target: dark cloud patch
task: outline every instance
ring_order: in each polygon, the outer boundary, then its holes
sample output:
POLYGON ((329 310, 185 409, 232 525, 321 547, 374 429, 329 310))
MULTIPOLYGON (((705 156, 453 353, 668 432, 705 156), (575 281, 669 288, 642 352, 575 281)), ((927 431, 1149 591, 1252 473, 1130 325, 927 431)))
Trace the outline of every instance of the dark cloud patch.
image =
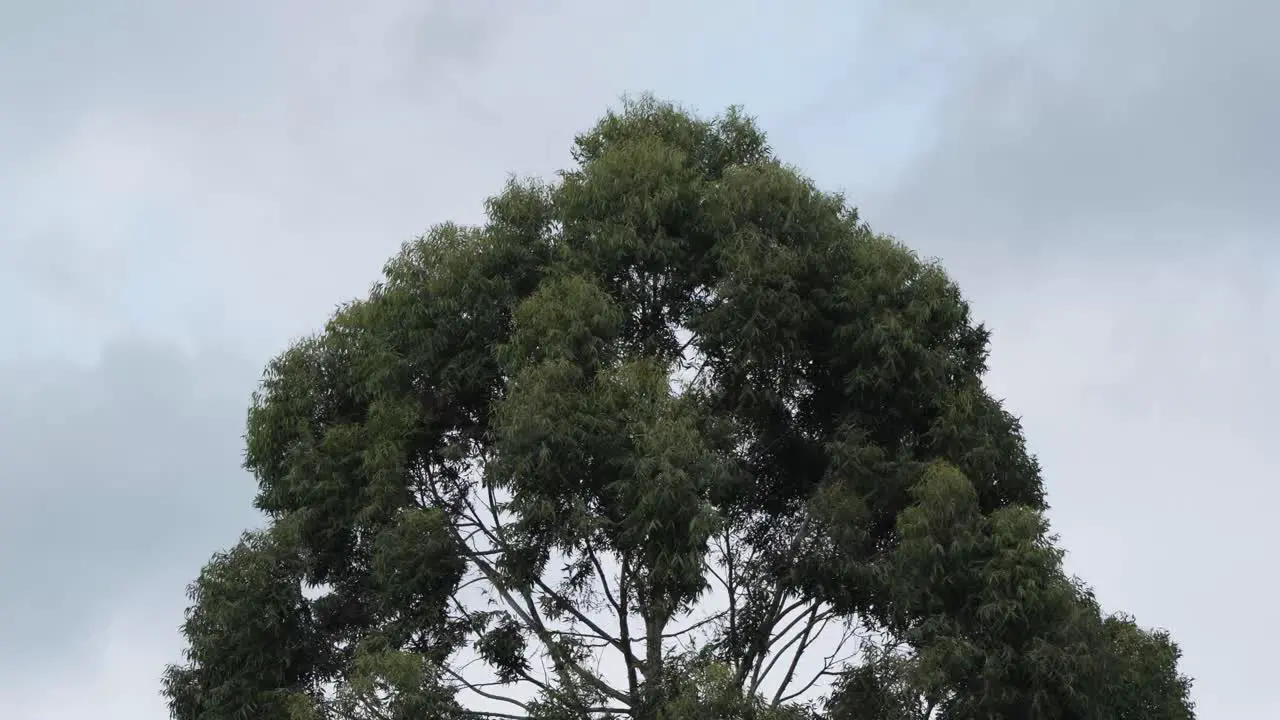
POLYGON ((1013 257, 1062 257, 1082 253, 1193 253, 1231 242, 1262 246, 1280 225, 1280 145, 1272 137, 1280 122, 1280 50, 1271 31, 1280 23, 1280 6, 1243 0, 1144 1, 1126 3, 1038 3, 1039 16, 1006 42, 964 46, 948 67, 934 70, 954 81, 939 96, 930 136, 898 185, 868 197, 868 205, 906 237, 929 237, 950 254, 1013 257))
POLYGON ((162 581, 178 591, 213 550, 234 540, 240 530, 257 521, 249 508, 253 482, 238 466, 240 439, 238 435, 256 373, 243 361, 214 352, 191 356, 160 346, 124 341, 108 347, 95 367, 7 365, 0 376, 0 460, 4 472, 0 493, 0 639, 0 668, 40 666, 79 649, 106 620, 99 612, 140 583, 162 581))

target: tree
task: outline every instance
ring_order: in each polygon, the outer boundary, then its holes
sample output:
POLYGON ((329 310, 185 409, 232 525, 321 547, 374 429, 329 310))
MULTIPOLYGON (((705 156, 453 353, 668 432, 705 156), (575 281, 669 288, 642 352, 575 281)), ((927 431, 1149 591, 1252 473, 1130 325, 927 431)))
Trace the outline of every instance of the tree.
POLYGON ((440 225, 404 247, 366 298, 341 306, 322 332, 298 342, 270 364, 249 412, 246 455, 269 526, 211 561, 191 588, 187 660, 165 671, 165 692, 177 720, 440 718, 832 719, 983 718, 1191 718, 1188 681, 1177 672, 1177 646, 1121 617, 1104 617, 1086 587, 1066 575, 1046 525, 1039 467, 1027 451, 1018 421, 983 386, 989 338, 944 270, 868 227, 843 197, 825 192, 774 156, 755 124, 735 109, 708 121, 647 97, 609 114, 574 142, 574 166, 552 183, 512 180, 488 205, 483 226, 440 225))

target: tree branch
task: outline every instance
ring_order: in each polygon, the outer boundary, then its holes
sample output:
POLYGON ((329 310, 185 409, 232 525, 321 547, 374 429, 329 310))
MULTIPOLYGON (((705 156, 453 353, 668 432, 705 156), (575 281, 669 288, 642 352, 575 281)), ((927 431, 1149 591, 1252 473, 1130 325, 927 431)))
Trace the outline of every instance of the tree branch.
MULTIPOLYGON (((800 637, 800 642, 794 654, 781 682, 776 690, 772 700, 772 706, 777 707, 780 703, 786 689, 790 684, 794 676, 796 668, 800 659, 804 654, 808 646, 810 635, 817 624, 819 604, 815 602, 809 613, 809 619, 804 628, 800 637)), ((768 671, 764 672, 767 676, 768 671)))
POLYGON ((474 693, 482 697, 493 700, 512 704, 518 707, 526 713, 530 711, 528 704, 509 697, 495 694, 481 689, 479 685, 467 680, 460 674, 446 666, 442 666, 442 669, 469 690, 474 693))
MULTIPOLYGON (((494 591, 508 608, 537 636, 552 658, 554 667, 565 685, 571 685, 570 675, 574 675, 602 694, 630 707, 631 698, 617 690, 567 655, 546 625, 529 591, 514 587, 523 603, 512 594, 512 588, 498 570, 469 542, 465 542, 456 525, 449 524, 450 531, 460 546, 464 555, 485 577, 494 591)), ((459 499, 460 511, 465 511, 483 534, 497 547, 502 547, 502 525, 492 493, 492 488, 488 488, 491 501, 488 508, 496 525, 491 530, 480 519, 474 505, 466 498, 459 499)), ((436 502, 444 502, 432 482, 431 487, 436 502)))

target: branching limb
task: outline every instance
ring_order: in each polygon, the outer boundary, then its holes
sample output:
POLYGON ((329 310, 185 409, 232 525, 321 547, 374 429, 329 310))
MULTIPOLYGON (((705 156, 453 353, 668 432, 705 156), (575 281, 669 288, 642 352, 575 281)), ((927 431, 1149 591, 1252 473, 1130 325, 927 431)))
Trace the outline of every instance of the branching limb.
MULTIPOLYGON (((775 692, 772 701, 774 707, 778 706, 787 688, 794 677, 797 665, 807 649, 810 642, 811 634, 818 623, 819 604, 815 602, 809 613, 808 620, 800 636, 799 644, 792 657, 791 661, 783 678, 775 692)), ((780 652, 777 657, 782 657, 780 652)))
POLYGON ((476 683, 466 680, 461 674, 445 666, 444 671, 469 691, 481 697, 500 702, 504 702, 517 706, 527 714, 531 708, 525 703, 510 697, 489 692, 482 687, 489 684, 476 683))

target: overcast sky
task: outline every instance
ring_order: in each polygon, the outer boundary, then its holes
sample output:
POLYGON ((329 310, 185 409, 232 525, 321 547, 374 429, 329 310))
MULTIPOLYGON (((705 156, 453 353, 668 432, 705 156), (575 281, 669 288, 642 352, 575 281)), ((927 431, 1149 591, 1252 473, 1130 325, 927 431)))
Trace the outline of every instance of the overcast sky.
POLYGON ((1280 5, 1254 0, 899 0, 895 2, 633 1, 337 0, 0 0, 0 717, 22 720, 161 720, 158 672, 179 654, 183 589, 209 555, 257 520, 249 507, 254 485, 238 467, 244 408, 262 365, 291 339, 318 327, 335 304, 364 291, 400 243, 440 220, 472 221, 508 172, 547 175, 568 163, 569 141, 625 92, 650 91, 710 113, 737 102, 759 117, 779 152, 830 189, 846 189, 870 222, 949 266, 994 332, 993 386, 1022 417, 1045 470, 1055 521, 1074 571, 1093 584, 1105 605, 1171 630, 1183 646, 1203 718, 1261 717, 1275 709, 1268 688, 1280 672, 1273 564, 1280 541, 1274 411, 1280 401, 1280 62, 1280 5))

